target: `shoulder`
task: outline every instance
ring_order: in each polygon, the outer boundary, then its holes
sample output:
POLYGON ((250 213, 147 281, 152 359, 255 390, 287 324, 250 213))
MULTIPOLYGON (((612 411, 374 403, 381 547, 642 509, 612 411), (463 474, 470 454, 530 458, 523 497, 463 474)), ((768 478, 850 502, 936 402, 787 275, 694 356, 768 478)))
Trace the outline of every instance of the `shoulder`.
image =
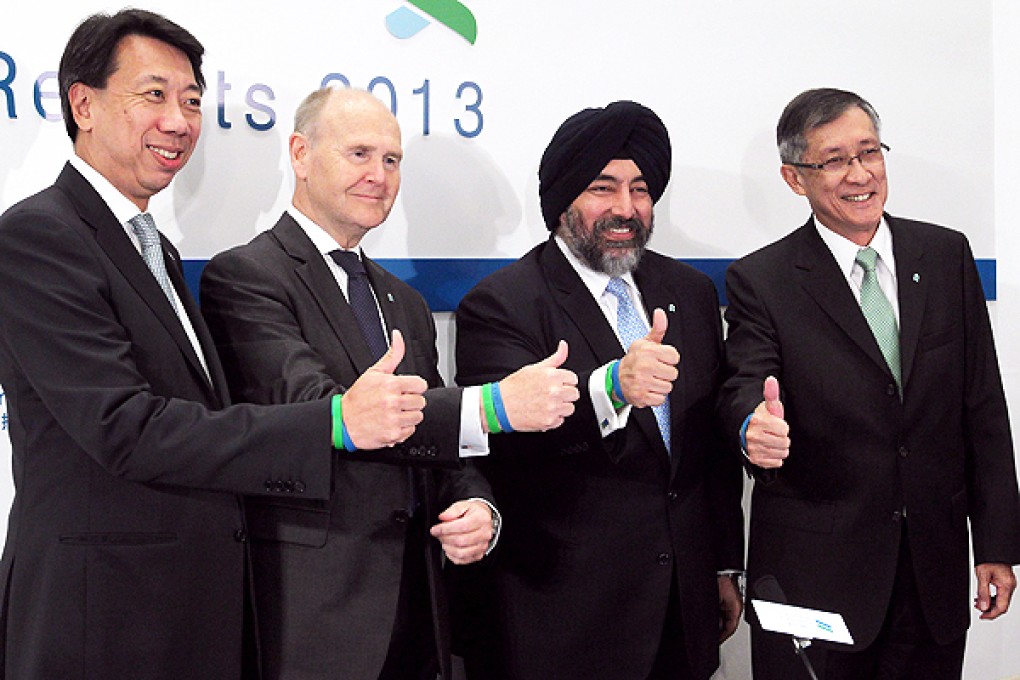
POLYGON ((960 231, 937 224, 905 218, 886 215, 886 219, 892 233, 895 245, 895 239, 905 237, 921 241, 928 245, 935 244, 949 244, 958 245, 967 241, 967 237, 960 231))

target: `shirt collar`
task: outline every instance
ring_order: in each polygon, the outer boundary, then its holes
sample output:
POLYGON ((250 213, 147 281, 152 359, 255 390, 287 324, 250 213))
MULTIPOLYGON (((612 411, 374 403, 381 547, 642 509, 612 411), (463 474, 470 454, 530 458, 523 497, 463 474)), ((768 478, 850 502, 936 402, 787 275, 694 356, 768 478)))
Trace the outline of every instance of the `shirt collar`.
MULTIPOLYGON (((567 260, 577 273, 594 298, 598 300, 605 294, 606 288, 611 277, 607 274, 593 270, 575 256, 568 246, 558 234, 553 239, 567 260)), ((632 273, 629 272, 619 277, 627 282, 633 295, 637 293, 637 287, 632 273)))
POLYGON ((132 201, 125 196, 105 177, 97 170, 76 154, 72 154, 69 162, 93 188, 122 225, 126 225, 128 221, 142 212, 132 201))
POLYGON ((348 250, 343 248, 322 228, 311 219, 304 214, 296 207, 292 203, 288 210, 290 215, 306 234, 320 254, 328 258, 330 252, 337 250, 348 250))
MULTIPOLYGON (((833 255, 845 278, 851 280, 851 273, 855 263, 857 254, 863 248, 843 236, 825 227, 813 216, 813 222, 820 236, 833 255)), ((868 245, 877 251, 879 258, 889 270, 895 280, 895 263, 891 231, 883 215, 871 241, 868 245)))

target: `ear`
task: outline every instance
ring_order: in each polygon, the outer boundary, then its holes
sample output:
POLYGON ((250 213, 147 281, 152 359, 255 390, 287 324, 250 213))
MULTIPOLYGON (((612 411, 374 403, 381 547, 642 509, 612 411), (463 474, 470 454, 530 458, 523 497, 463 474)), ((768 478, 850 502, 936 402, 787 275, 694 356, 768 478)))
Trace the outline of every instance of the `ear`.
POLYGON ((310 143, 307 137, 303 134, 298 132, 293 132, 289 138, 289 152, 291 164, 294 172, 297 179, 302 180, 306 179, 308 175, 308 171, 306 165, 307 158, 310 147, 310 143))
POLYGON ((81 82, 76 82, 70 86, 68 93, 68 97, 71 113, 77 126, 80 131, 90 131, 94 126, 94 122, 91 110, 91 106, 94 102, 95 90, 81 82))
POLYGON ((782 165, 780 168, 780 173, 783 179, 797 195, 803 196, 807 193, 802 181, 802 176, 798 168, 788 165, 782 165))

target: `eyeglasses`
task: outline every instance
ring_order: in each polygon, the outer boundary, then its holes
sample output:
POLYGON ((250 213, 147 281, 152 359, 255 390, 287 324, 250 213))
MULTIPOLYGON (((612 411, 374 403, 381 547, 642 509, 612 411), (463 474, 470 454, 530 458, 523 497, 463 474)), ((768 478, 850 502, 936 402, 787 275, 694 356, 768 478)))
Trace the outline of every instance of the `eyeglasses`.
POLYGON ((794 167, 819 170, 832 174, 846 172, 854 160, 858 160, 864 168, 879 168, 884 162, 884 153, 889 151, 890 147, 883 143, 876 147, 865 149, 855 156, 838 156, 832 157, 821 163, 796 163, 792 162, 786 164, 794 167))

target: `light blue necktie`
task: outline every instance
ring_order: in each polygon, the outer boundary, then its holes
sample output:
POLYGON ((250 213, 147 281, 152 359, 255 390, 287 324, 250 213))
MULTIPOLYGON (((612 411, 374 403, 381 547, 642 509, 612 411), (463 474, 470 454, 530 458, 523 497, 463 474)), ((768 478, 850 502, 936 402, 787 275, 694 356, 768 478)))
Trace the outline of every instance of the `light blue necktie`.
MULTIPOLYGON (((646 337, 648 333, 648 327, 640 315, 634 307, 629 294, 627 282, 618 277, 612 277, 607 285, 606 291, 616 297, 618 301, 617 310, 617 333, 625 349, 629 349, 630 345, 636 340, 646 337)), ((667 396, 666 401, 660 405, 652 408, 654 414, 667 451, 671 451, 671 440, 669 400, 667 396)))
POLYGON ((860 250, 855 259, 864 271, 860 292, 860 306, 898 387, 902 395, 901 374, 901 367, 898 326, 892 306, 879 284, 876 272, 878 253, 871 246, 860 250))
POLYGON ((166 267, 159 234, 152 216, 146 211, 130 219, 129 223, 138 239, 142 250, 141 255, 168 299, 175 312, 180 315, 166 267))

